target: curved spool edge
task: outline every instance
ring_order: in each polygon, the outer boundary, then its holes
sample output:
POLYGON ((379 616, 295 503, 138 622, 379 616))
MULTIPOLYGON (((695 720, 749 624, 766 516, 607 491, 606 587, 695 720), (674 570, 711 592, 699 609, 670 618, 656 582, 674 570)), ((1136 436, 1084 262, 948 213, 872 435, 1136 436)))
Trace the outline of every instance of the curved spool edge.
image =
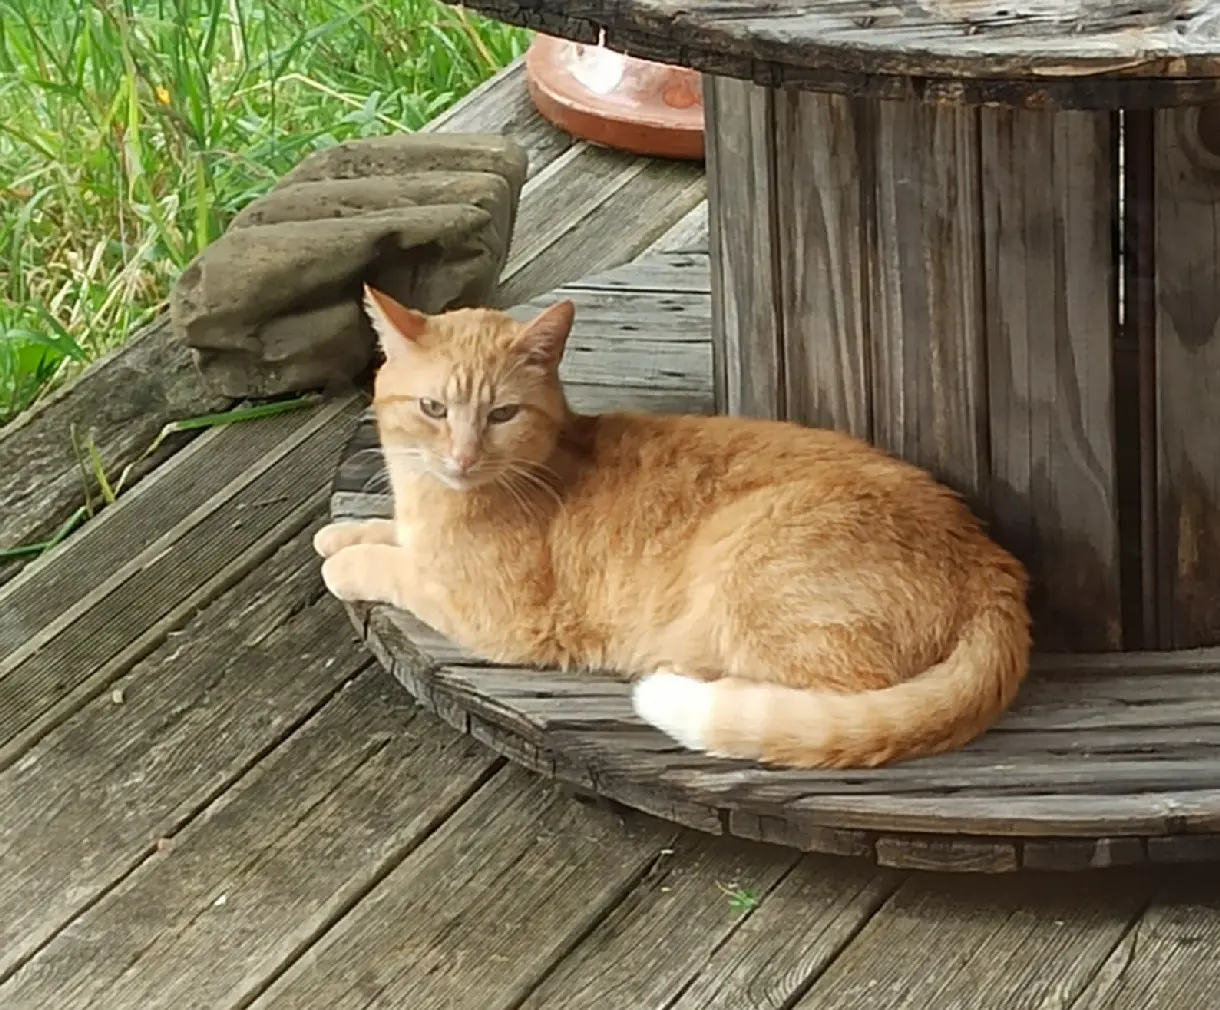
POLYGON ((957 35, 911 33, 915 45, 895 41, 899 33, 874 24, 874 11, 860 4, 859 42, 838 40, 846 12, 838 9, 822 29, 805 28, 803 37, 753 30, 753 25, 766 18, 718 20, 690 4, 682 20, 674 23, 670 9, 661 3, 636 0, 569 15, 562 0, 507 3, 503 0, 476 0, 465 5, 492 19, 573 41, 604 46, 632 57, 750 81, 773 88, 789 87, 862 98, 923 101, 943 105, 986 105, 1065 110, 1153 109, 1202 104, 1220 99, 1220 46, 1183 52, 1138 49, 1116 53, 1105 47, 1106 38, 1137 35, 1128 25, 1115 28, 1109 35, 1083 33, 1080 53, 1038 50, 1039 37, 1031 36, 1028 48, 985 52, 986 27, 973 20, 957 35), (934 42, 958 37, 957 51, 932 49, 934 42), (752 23, 750 32, 734 25, 742 20, 752 23))

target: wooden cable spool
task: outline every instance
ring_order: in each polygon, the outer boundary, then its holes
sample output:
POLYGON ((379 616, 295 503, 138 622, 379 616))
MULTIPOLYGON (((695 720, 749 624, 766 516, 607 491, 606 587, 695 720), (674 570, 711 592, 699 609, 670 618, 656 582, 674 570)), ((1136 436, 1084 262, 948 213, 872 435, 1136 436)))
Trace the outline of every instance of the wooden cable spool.
POLYGON ((923 467, 960 492, 1031 571, 1038 667, 1009 717, 961 753, 857 775, 778 772, 713 762, 678 751, 631 720, 623 687, 501 672, 459 659, 377 610, 364 626, 371 646, 446 717, 539 771, 685 824, 822 851, 865 853, 891 865, 987 870, 1220 857, 1220 506, 1220 7, 1209 1, 995 0, 722 3, 718 0, 591 0, 576 12, 562 0, 476 0, 467 6, 552 35, 703 72, 710 224, 713 410, 845 429, 923 467))

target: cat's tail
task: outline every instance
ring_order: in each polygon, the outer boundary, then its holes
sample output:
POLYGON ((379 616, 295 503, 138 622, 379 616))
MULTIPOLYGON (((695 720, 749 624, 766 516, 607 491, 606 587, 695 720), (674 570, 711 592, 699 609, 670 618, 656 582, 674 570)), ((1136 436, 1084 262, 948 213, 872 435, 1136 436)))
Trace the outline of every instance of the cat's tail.
POLYGON ((635 686, 633 700, 637 714, 685 746, 719 756, 759 760, 783 766, 809 768, 872 767, 949 750, 968 742, 989 727, 1009 705, 1027 671, 1030 647, 1028 621, 1023 607, 1006 605, 1006 601, 981 608, 965 625, 954 649, 945 660, 912 679, 887 688, 850 693, 795 688, 733 677, 707 682, 663 671, 643 678, 635 686))

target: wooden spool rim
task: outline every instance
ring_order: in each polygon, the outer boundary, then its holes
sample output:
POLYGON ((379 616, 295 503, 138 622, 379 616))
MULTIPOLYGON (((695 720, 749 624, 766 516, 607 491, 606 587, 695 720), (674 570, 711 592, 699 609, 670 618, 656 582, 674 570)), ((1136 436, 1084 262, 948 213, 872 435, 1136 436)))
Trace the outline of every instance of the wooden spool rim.
MULTIPOLYGON (((982 738, 983 759, 948 756, 896 766, 895 770, 814 773, 805 791, 785 789, 785 779, 805 773, 761 769, 744 762, 716 762, 683 750, 633 717, 627 684, 604 676, 507 669, 480 662, 408 614, 385 605, 347 604, 347 613, 367 646, 424 707, 510 760, 578 790, 707 832, 828 853, 864 857, 889 866, 996 873, 1026 868, 1084 869, 1133 863, 1220 860, 1220 764, 1197 754, 1213 741, 1186 746, 1179 766, 1192 771, 1179 782, 1176 771, 1158 780, 1156 763, 1146 764, 1153 778, 1135 781, 1129 792, 1105 792, 1118 782, 1091 781, 1080 755, 1035 756, 1045 775, 1061 778, 1059 795, 1044 787, 1004 788, 1009 777, 1017 781, 1031 754, 1004 754, 1003 727, 982 738), (955 766, 992 782, 992 793, 979 795, 952 786, 955 766), (572 717, 539 719, 547 695, 566 700, 572 717), (883 778, 893 783, 894 792, 875 788, 883 778), (687 786, 696 776, 702 784, 696 793, 687 786)), ((1053 687, 1087 684, 1099 701, 1120 690, 1134 691, 1132 705, 1161 686, 1220 684, 1220 648, 1168 653, 1039 656, 1033 680, 1053 687)), ((377 445, 371 418, 366 417, 345 453, 335 481, 332 514, 338 520, 389 514, 387 496, 353 494, 351 487, 367 487, 367 461, 355 477, 351 469, 377 445)), ((1096 776, 1138 766, 1138 748, 1095 761, 1096 776)), ((1019 731, 1065 734, 1052 717, 1043 731, 1028 711, 1014 716, 1019 731)), ((1037 687, 1026 686, 1024 707, 1038 709, 1037 687)), ((1220 720, 1209 718, 1198 729, 1220 732, 1220 720)), ((1099 709, 1095 722, 1104 728, 1107 716, 1099 709)))
POLYGON ((577 42, 603 45, 636 57, 776 87, 786 86, 872 98, 922 100, 945 104, 983 104, 1062 109, 1160 108, 1202 103, 1220 98, 1220 21, 1205 0, 1192 0, 1191 6, 1147 12, 1138 4, 1121 4, 1115 16, 1087 15, 1054 17, 1050 6, 1019 23, 1015 13, 1031 4, 950 3, 939 0, 901 0, 880 12, 870 0, 859 0, 857 6, 804 4, 789 12, 779 3, 754 15, 700 0, 677 6, 670 0, 624 0, 618 3, 584 4, 576 15, 565 0, 474 0, 466 5, 492 18, 577 42))

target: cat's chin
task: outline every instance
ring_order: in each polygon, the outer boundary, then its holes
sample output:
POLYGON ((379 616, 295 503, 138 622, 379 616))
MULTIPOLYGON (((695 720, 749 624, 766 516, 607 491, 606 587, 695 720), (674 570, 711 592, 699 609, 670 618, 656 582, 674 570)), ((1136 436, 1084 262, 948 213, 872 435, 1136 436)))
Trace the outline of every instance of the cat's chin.
POLYGON ((490 478, 483 476, 466 476, 434 471, 429 474, 440 484, 448 490, 465 493, 477 490, 493 482, 490 478))

